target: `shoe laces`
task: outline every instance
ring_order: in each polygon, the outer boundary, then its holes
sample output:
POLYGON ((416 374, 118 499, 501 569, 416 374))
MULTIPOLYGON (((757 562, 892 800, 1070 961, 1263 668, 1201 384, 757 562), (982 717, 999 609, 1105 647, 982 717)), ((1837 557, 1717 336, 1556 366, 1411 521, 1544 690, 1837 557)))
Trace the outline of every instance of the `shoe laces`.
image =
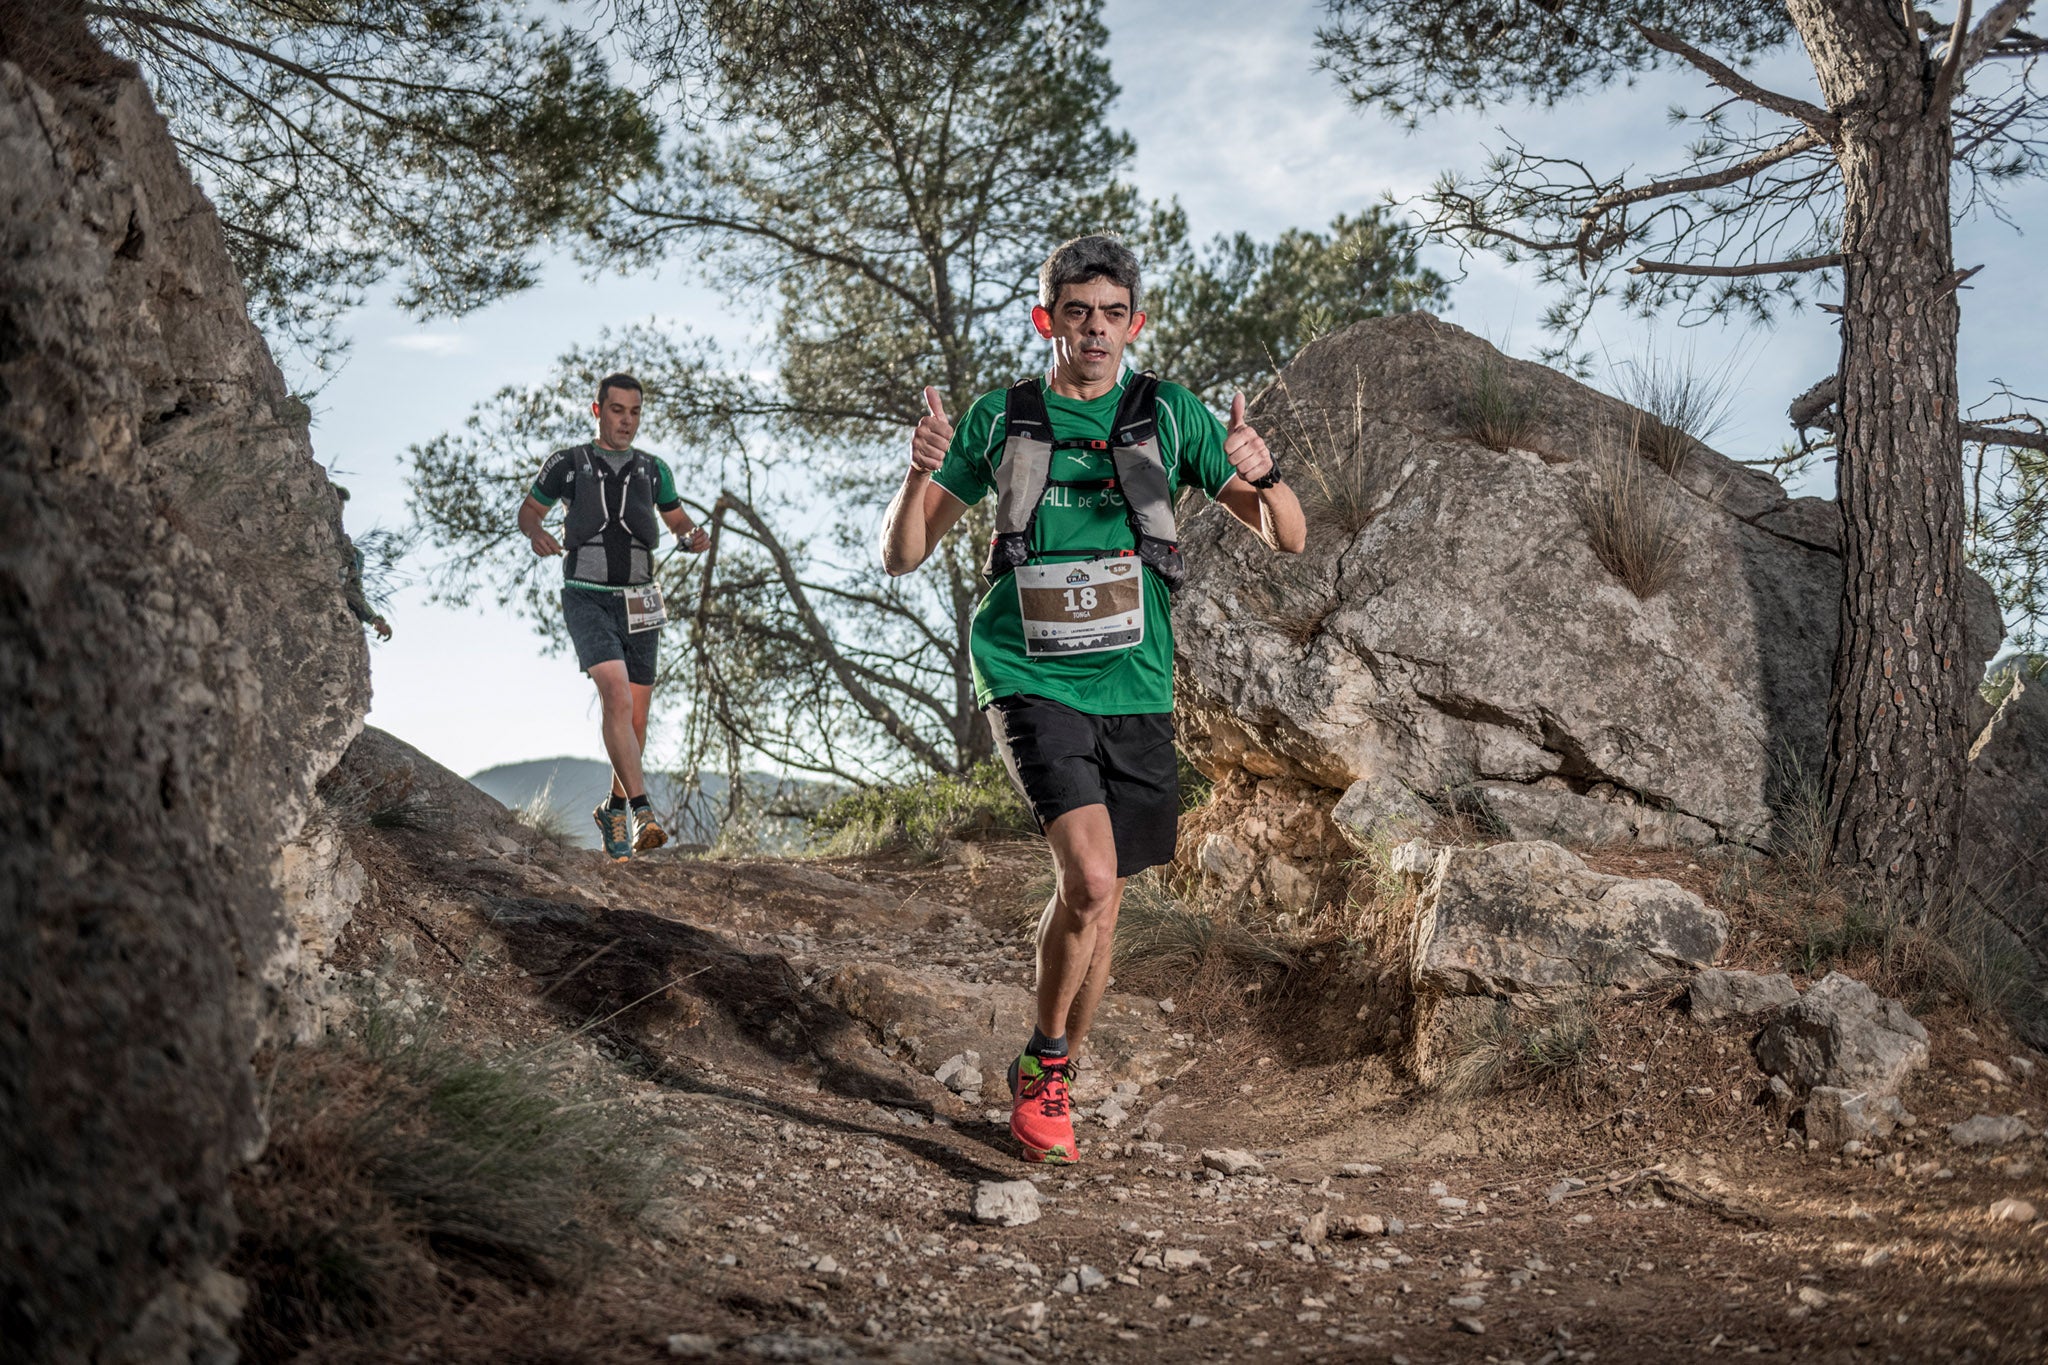
POLYGON ((1041 1060, 1041 1076, 1025 1084, 1024 1091, 1025 1097, 1038 1103, 1042 1115, 1048 1118, 1058 1118, 1066 1115, 1070 1103, 1065 1064, 1049 1065, 1041 1060))

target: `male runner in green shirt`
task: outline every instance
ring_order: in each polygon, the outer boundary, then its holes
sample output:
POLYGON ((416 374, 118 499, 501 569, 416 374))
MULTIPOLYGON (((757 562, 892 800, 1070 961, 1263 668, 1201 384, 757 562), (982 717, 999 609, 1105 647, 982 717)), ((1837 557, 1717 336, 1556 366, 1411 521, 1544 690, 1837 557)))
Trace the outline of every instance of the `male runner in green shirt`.
POLYGON ((537 556, 564 556, 563 616, 580 664, 596 686, 602 706, 602 736, 613 770, 611 799, 593 812, 609 856, 622 860, 664 844, 668 837, 651 813, 641 765, 658 657, 661 612, 657 589, 651 602, 646 596, 654 579, 653 555, 660 539, 656 516, 674 532, 681 547, 695 553, 708 548, 709 536, 684 512, 669 465, 658 457, 631 448, 641 415, 642 389, 630 375, 613 374, 600 381, 592 411, 598 427, 596 442, 555 452, 545 462, 518 513, 518 526, 537 556), (564 530, 567 548, 542 526, 548 511, 561 500, 570 504, 564 530))
POLYGON ((1188 390, 1124 370, 1123 351, 1145 326, 1137 260, 1115 237, 1094 234, 1065 243, 1044 263, 1033 323, 1053 349, 1047 376, 975 399, 955 430, 935 389, 911 440, 911 465, 884 522, 882 560, 891 575, 917 569, 968 508, 995 489, 1000 501, 989 582, 972 627, 970 648, 977 694, 1004 760, 1049 840, 1057 885, 1039 925, 1036 1028, 1011 1070, 1013 1133, 1030 1161, 1070 1162, 1076 1157, 1066 1081, 1108 980, 1123 880, 1173 856, 1178 812, 1177 764, 1173 744, 1171 585, 1181 572, 1171 510, 1182 486, 1193 481, 1278 552, 1298 553, 1306 542, 1302 511, 1237 397, 1226 428, 1188 390))

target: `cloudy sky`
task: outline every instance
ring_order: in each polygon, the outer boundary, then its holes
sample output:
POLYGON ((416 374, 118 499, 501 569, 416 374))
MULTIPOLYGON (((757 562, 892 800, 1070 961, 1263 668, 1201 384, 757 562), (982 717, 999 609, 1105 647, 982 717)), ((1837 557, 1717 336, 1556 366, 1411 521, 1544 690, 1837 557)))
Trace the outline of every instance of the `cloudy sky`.
MULTIPOLYGON (((1512 108, 1438 119, 1413 135, 1350 105, 1314 65, 1319 3, 1275 0, 1253 7, 1206 0, 1108 0, 1113 69, 1124 91, 1110 117, 1137 140, 1136 182, 1148 197, 1179 196, 1199 237, 1244 229, 1264 239, 1290 226, 1319 227, 1390 192, 1403 200, 1421 193, 1443 169, 1476 170, 1506 122, 1533 148, 1571 154, 1600 170, 1676 168, 1679 139, 1664 126, 1668 104, 1705 105, 1704 81, 1661 75, 1642 88, 1608 90, 1552 112, 1512 108)), ((352 491, 350 530, 404 525, 406 448, 454 425, 500 386, 544 383, 559 352, 610 325, 649 319, 677 320, 744 345, 754 324, 682 273, 589 280, 567 259, 549 268, 543 286, 464 318, 420 324, 377 302, 350 316, 353 356, 316 402, 315 450, 352 491)), ((592 690, 569 657, 550 653, 528 624, 484 604, 458 612, 430 604, 420 586, 401 591, 390 614, 396 637, 371 651, 375 697, 370 719, 465 774, 502 762, 564 754, 601 758, 592 690)), ((1765 333, 1741 328, 1654 329, 1609 313, 1582 338, 1599 357, 1688 354, 1704 370, 1725 366, 1740 394, 1714 445, 1733 456, 1768 455, 1790 436, 1782 416, 1790 399, 1833 367, 1837 340, 1827 315, 1809 309, 1765 333)), ((1958 226, 1957 262, 1986 266, 1963 296, 1963 399, 1973 403, 1994 376, 2029 394, 2048 392, 2038 321, 2048 309, 2048 277, 2031 262, 2032 242, 1992 218, 1958 226)), ((1535 353, 1546 296, 1526 273, 1434 248, 1426 259, 1446 275, 1460 273, 1447 318, 1522 357, 1535 353)), ((1758 73, 1765 84, 1817 100, 1810 71, 1795 51, 1758 73)), ((2048 192, 2031 186, 2007 205, 2018 222, 2048 221, 2048 192)), ((692 471, 685 455, 657 445, 688 488, 692 471)), ((662 698, 657 697, 653 759, 660 761, 662 698)))

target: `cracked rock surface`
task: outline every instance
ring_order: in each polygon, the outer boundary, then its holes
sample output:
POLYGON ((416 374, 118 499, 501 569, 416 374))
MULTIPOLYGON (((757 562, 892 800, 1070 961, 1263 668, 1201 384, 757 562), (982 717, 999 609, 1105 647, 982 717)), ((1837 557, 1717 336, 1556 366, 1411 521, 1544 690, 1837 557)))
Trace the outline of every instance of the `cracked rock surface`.
MULTIPOLYGON (((1397 793, 1393 806, 1489 783, 1485 804, 1513 837, 1658 846, 1769 842, 1775 765, 1791 753, 1818 770, 1841 586, 1834 508, 1823 500, 1790 499, 1772 478, 1696 446, 1673 476, 1629 450, 1634 410, 1551 369, 1503 357, 1480 338, 1422 313, 1365 321, 1306 347, 1252 412, 1309 505, 1309 547, 1299 559, 1277 562, 1218 509, 1207 506, 1184 521, 1189 577, 1174 601, 1182 742, 1205 772, 1303 780, 1336 794, 1364 781, 1397 793), (1595 555, 1580 508, 1588 491, 1618 459, 1637 460, 1676 520, 1680 562, 1667 587, 1642 601, 1595 555), (1461 433, 1457 410, 1482 368, 1529 396, 1534 422, 1515 448, 1497 452, 1461 433)), ((1988 659, 2002 631, 1988 586, 1971 576, 1971 669, 1988 659)))
MULTIPOLYGON (((252 324, 215 214, 180 164, 165 126, 133 70, 86 49, 62 80, 0 62, 0 632, 0 1069, 0 1323, 8 1359, 136 1361, 230 1359, 226 1331, 243 1304, 240 1283, 212 1266, 235 1238, 227 1180, 265 1140, 249 1058, 295 984, 294 936, 277 888, 279 851, 307 819, 316 779, 340 757, 369 702, 364 643, 344 604, 340 505, 310 449, 307 406, 292 395, 252 324)), ((42 23, 41 6, 14 6, 7 26, 42 23)))

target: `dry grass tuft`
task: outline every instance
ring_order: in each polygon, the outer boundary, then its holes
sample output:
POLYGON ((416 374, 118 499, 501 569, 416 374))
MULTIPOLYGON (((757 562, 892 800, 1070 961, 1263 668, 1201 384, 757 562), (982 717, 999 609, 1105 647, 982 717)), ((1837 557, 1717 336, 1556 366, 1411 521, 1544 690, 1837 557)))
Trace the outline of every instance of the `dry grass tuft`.
POLYGON ((1453 410, 1459 429, 1478 443, 1499 452, 1526 447, 1536 414, 1536 395, 1528 385, 1513 382, 1501 360, 1489 356, 1473 368, 1453 410))
POLYGON ((1581 517, 1596 556, 1639 600, 1648 600, 1671 584, 1683 560, 1685 548, 1684 524, 1679 505, 1652 464, 1627 451, 1605 450, 1595 455, 1591 480, 1582 487, 1579 498, 1581 517))
POLYGON ((1707 442, 1727 421, 1736 393, 1729 370, 1699 371, 1691 363, 1691 358, 1653 355, 1623 364, 1615 370, 1621 397, 1641 412, 1633 434, 1633 447, 1669 474, 1676 475, 1694 448, 1707 442))
POLYGON ((511 812, 513 819, 519 824, 557 845, 568 846, 574 841, 568 816, 554 805, 552 798, 553 777, 522 805, 511 812))
POLYGON ((2018 909, 1997 885, 1968 892, 1959 886, 1935 905, 1907 906, 1869 894, 1828 864, 1824 802, 1817 775, 1790 763, 1781 769, 1776 851, 1771 857, 1732 862, 1719 879, 1713 900, 1758 928, 1767 942, 1778 944, 1784 968, 1813 978, 1839 969, 1917 1012, 1952 1006, 1979 1020, 2008 1023, 2024 1036, 2048 1036, 2048 962, 2020 928, 2018 909))
POLYGON ((370 1337, 441 1313, 448 1283, 465 1298, 509 1299, 532 1288, 575 1283, 606 1249, 592 1228, 606 1217, 627 1214, 643 1203, 652 1178, 640 1127, 611 1108, 559 1093, 521 1059, 477 1060, 440 1037, 433 1019, 402 1019, 372 1008, 356 1034, 275 1053, 268 1089, 269 1142, 263 1160, 240 1179, 235 1198, 243 1229, 227 1268, 250 1283, 252 1304, 237 1328, 242 1348, 254 1360, 289 1358, 314 1341, 370 1337))
POLYGON ((1283 402, 1271 421, 1274 448, 1279 451, 1310 522, 1333 526, 1347 536, 1355 536, 1389 505, 1412 467, 1413 440, 1397 440, 1385 429, 1370 429, 1367 421, 1362 375, 1355 374, 1350 410, 1335 413, 1327 407, 1311 408, 1296 399, 1283 373, 1275 382, 1283 402))
POLYGON ((1274 998, 1289 977, 1301 969, 1300 957, 1277 938, 1252 929, 1226 907, 1206 908, 1181 900, 1156 873, 1127 882, 1116 930, 1114 969, 1120 988, 1175 998, 1183 1012, 1197 1019, 1219 1016, 1242 1006, 1249 995, 1274 998))
POLYGON ((1501 1001, 1492 1001, 1452 1040, 1450 1060, 1443 1077, 1443 1088, 1458 1098, 1473 1099, 1514 1090, 1548 1086, 1576 1093, 1599 1051, 1600 1036, 1594 1000, 1590 993, 1570 996, 1541 1011, 1515 1009, 1501 1001))

